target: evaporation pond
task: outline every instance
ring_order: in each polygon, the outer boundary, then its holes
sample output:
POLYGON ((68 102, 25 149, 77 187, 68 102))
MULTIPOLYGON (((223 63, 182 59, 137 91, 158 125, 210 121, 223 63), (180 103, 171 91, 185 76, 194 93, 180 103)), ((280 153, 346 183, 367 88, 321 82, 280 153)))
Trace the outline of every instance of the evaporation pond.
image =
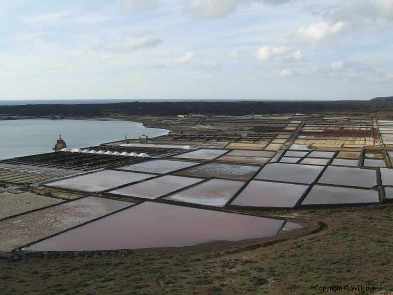
POLYGON ((340 187, 326 186, 315 185, 302 203, 302 205, 332 205, 355 204, 374 203, 378 203, 379 199, 378 192, 374 190, 360 189, 340 187))
POLYGON ((301 164, 316 165, 327 165, 330 160, 329 159, 315 158, 306 158, 301 161, 301 164))
POLYGON ((23 213, 29 211, 56 204, 61 202, 63 200, 43 196, 30 193, 23 193, 15 195, 8 193, 2 193, 0 196, 0 219, 23 213))
POLYGON ((348 151, 342 151, 338 154, 337 158, 344 159, 349 159, 356 160, 360 158, 361 152, 353 151, 354 152, 348 151))
POLYGON ((223 207, 241 188, 244 184, 244 182, 227 180, 213 179, 184 190, 173 195, 166 197, 164 199, 180 202, 197 204, 201 205, 223 207))
POLYGON ((299 151, 288 151, 283 155, 286 157, 295 157, 300 158, 305 157, 308 153, 309 152, 299 151))
POLYGON ((259 165, 263 165, 270 161, 270 158, 261 157, 245 156, 237 156, 225 155, 221 157, 216 161, 225 162, 227 162, 239 164, 244 164, 259 165))
POLYGON ((264 151, 246 150, 233 150, 226 155, 231 156, 250 157, 257 157, 270 158, 274 156, 275 154, 275 152, 271 151, 264 151))
POLYGON ((167 194, 189 186, 202 181, 203 179, 185 177, 169 175, 164 176, 148 180, 143 182, 128 186, 115 190, 108 192, 114 194, 133 197, 152 199, 155 199, 167 194))
POLYGON ((307 145, 303 144, 293 144, 290 146, 290 150, 295 150, 310 151, 310 149, 307 145))
POLYGON ((49 236, 75 226, 127 207, 133 205, 132 203, 93 197, 88 197, 47 208, 16 217, 0 222, 0 251, 9 251, 26 244, 49 236))
POLYGON ((228 150, 214 149, 202 149, 198 150, 179 155, 175 156, 177 158, 194 159, 211 160, 216 158, 226 153, 227 151, 228 150))
POLYGON ((334 157, 335 153, 335 152, 316 151, 314 151, 310 153, 308 157, 315 158, 325 158, 329 159, 333 157, 334 157))
POLYGON ((364 166, 367 167, 386 167, 385 161, 384 160, 374 159, 365 159, 364 162, 364 166))
POLYGON ((137 164, 131 165, 124 167, 119 168, 119 169, 136 171, 138 172, 151 173, 164 174, 175 171, 193 166, 198 164, 199 163, 182 161, 167 160, 163 160, 159 159, 161 160, 153 160, 144 162, 137 164))
POLYGON ((393 187, 385 187, 385 198, 388 200, 393 200, 393 187))
POLYGON ((61 188, 65 189, 81 191, 88 192, 99 192, 120 186, 130 183, 140 181, 154 176, 155 175, 136 173, 123 171, 107 170, 103 171, 87 174, 53 182, 45 185, 47 186, 61 188))
POLYGON ((177 247, 189 246, 218 241, 235 241, 273 237, 278 233, 285 222, 281 220, 245 215, 179 206, 160 203, 144 202, 144 203, 123 211, 45 240, 32 245, 24 249, 28 251, 68 251, 101 250, 134 249, 148 248, 177 247))
POLYGON ((258 181, 251 181, 247 186, 235 199, 230 205, 249 207, 274 207, 291 208, 295 206, 298 201, 302 196, 305 192, 308 186, 304 185, 281 183, 258 181))
POLYGON ((296 163, 302 158, 286 157, 282 157, 280 161, 282 163, 296 163))
POLYGON ((338 158, 333 160, 332 165, 342 166, 346 166, 357 167, 359 162, 358 160, 344 159, 338 158))
POLYGON ((375 170, 356 168, 347 167, 329 166, 323 174, 319 180, 319 183, 328 184, 348 186, 353 186, 357 187, 370 188, 377 185, 376 171, 375 170))
POLYGON ((273 163, 265 166, 261 171, 256 177, 256 179, 289 182, 310 184, 316 179, 323 169, 323 166, 293 164, 277 163, 273 163))
POLYGON ((383 168, 380 169, 381 173, 382 184, 385 185, 393 186, 393 169, 383 168))
POLYGON ((240 165, 221 163, 213 162, 215 163, 210 163, 195 167, 190 168, 182 171, 177 174, 184 175, 193 177, 210 178, 224 178, 236 180, 248 180, 252 178, 256 174, 259 169, 259 166, 240 165))

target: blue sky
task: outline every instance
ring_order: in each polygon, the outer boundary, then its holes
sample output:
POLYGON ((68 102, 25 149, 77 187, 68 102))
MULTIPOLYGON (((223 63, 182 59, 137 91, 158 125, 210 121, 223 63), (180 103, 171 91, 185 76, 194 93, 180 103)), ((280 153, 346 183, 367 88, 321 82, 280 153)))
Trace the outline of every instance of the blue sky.
POLYGON ((360 99, 393 95, 393 0, 131 0, 79 0, 58 1, 40 0, 0 0, 0 99, 144 99, 250 99, 287 100, 360 99))

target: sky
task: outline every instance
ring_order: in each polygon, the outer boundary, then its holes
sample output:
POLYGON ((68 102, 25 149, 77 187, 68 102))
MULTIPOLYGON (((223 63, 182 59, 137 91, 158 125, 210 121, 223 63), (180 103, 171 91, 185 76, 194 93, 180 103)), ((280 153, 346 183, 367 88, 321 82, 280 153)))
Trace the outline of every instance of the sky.
POLYGON ((227 99, 296 100, 361 99, 393 95, 393 0, 111 0, 0 0, 0 100, 53 99, 227 99))

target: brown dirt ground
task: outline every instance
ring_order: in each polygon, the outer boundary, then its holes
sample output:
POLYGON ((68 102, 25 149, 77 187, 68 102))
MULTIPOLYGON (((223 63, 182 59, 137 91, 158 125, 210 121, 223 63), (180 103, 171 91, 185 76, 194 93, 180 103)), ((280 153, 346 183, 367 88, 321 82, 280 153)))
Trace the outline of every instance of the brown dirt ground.
MULTIPOLYGON (((275 243, 240 243, 233 245, 215 245, 165 250, 144 250, 102 255, 80 256, 30 257, 15 261, 0 259, 0 295, 33 294, 181 294, 271 294, 275 295, 290 294, 393 294, 393 204, 378 207, 326 209, 297 211, 296 215, 311 224, 310 230, 318 222, 325 224, 321 230, 307 235, 293 234, 283 235, 283 241, 275 243), (324 287, 337 287, 336 292, 324 290, 324 287), (352 287, 364 290, 351 290, 352 287)), ((281 211, 280 214, 291 214, 291 211, 281 211)))

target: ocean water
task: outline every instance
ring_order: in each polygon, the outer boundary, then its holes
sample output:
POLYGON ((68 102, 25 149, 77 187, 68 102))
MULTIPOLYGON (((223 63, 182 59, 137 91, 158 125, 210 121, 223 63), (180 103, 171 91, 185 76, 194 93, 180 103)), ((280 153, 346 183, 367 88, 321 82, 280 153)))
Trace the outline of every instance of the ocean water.
POLYGON ((93 120, 60 120, 38 119, 30 119, 26 120, 0 120, 0 159, 6 159, 19 156, 51 152, 60 133, 66 142, 68 147, 75 148, 90 146, 112 141, 123 139, 127 136, 129 138, 138 138, 142 135, 153 137, 167 134, 166 130, 162 129, 146 128, 140 123, 125 121, 93 120))

